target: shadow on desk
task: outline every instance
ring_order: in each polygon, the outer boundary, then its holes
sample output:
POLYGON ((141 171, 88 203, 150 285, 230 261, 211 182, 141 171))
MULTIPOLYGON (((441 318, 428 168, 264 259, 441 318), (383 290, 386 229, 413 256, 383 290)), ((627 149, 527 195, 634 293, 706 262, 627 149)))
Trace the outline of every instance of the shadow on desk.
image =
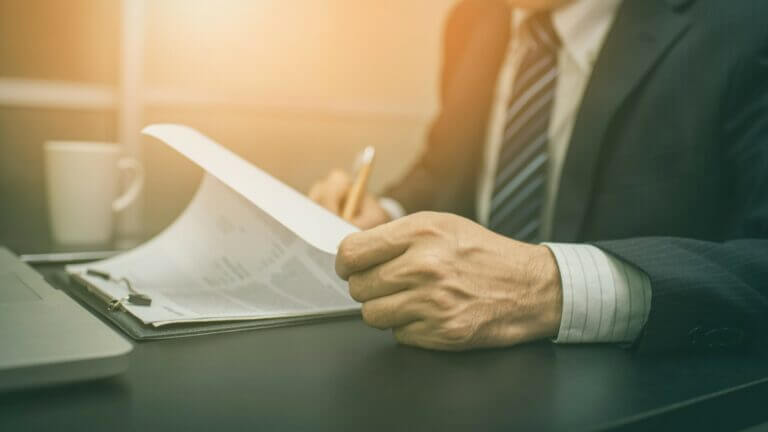
POLYGON ((559 345, 543 342, 508 348, 456 353, 436 352, 397 345, 390 332, 367 328, 358 317, 308 325, 136 343, 127 373, 116 378, 65 386, 0 394, 0 431, 63 430, 166 430, 170 431, 285 430, 370 431, 433 430, 568 431, 618 429, 627 430, 734 430, 768 420, 764 405, 768 398, 768 364, 764 358, 735 353, 672 357, 635 356, 631 352, 612 345, 559 345))
POLYGON ((0 395, 0 430, 202 430, 327 430, 331 431, 472 430, 569 431, 592 430, 734 430, 768 420, 763 404, 768 398, 768 385, 744 387, 768 377, 768 367, 762 359, 733 355, 652 358, 636 356, 615 346, 560 346, 545 342, 511 348, 459 353, 436 352, 397 345, 390 333, 368 328, 358 318, 318 324, 142 343, 136 344, 129 370, 119 378, 0 395))
POLYGON ((495 428, 510 426, 524 430, 535 427, 550 429, 557 420, 550 414, 557 410, 557 382, 556 353, 551 344, 532 344, 514 357, 499 355, 499 350, 492 350, 464 353, 435 352, 397 345, 393 341, 390 345, 380 347, 346 363, 346 367, 330 382, 327 402, 330 406, 346 406, 346 415, 333 418, 329 429, 348 430, 356 429, 368 424, 379 430, 402 430, 405 418, 407 424, 417 430, 437 425, 450 425, 455 429, 476 430, 493 423, 495 428), (530 413, 547 413, 547 425, 541 423, 542 417, 535 416, 536 420, 530 424, 508 416, 513 411, 526 411, 530 413), (524 373, 500 374, 501 370, 515 369, 524 373), (525 392, 510 391, 514 389, 531 389, 525 392), (509 419, 508 423, 497 423, 501 419, 509 419))
POLYGON ((0 393, 0 423, 3 431, 32 431, 43 430, 68 431, 97 430, 124 431, 134 430, 133 423, 130 413, 132 409, 132 401, 130 388, 120 377, 100 380, 0 393))

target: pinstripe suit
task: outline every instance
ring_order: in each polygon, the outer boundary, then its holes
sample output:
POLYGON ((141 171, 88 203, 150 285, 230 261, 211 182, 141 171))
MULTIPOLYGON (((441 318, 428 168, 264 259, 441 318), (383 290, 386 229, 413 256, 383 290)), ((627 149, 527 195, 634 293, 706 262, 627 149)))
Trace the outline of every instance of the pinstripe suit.
MULTIPOLYGON (((761 0, 741 0, 724 4, 715 0, 625 0, 607 37, 582 100, 564 165, 554 211, 552 241, 590 242, 644 271, 650 277, 653 294, 650 316, 636 346, 642 350, 765 346, 768 327, 768 29, 762 20, 768 15, 768 3, 761 0)), ((474 217, 478 172, 494 87, 509 36, 509 7, 501 0, 467 0, 456 6, 446 26, 441 94, 442 109, 430 132, 426 151, 403 181, 385 192, 411 212, 424 209, 447 211, 474 217)))

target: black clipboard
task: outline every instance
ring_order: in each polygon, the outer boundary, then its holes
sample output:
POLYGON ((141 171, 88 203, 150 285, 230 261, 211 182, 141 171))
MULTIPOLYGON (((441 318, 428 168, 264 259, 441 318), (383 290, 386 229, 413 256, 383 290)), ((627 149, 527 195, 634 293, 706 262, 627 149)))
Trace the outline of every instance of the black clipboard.
POLYGON ((108 310, 109 302, 95 294, 84 285, 77 282, 66 273, 62 265, 42 272, 48 281, 55 287, 63 291, 89 310, 117 327, 130 337, 138 341, 171 339, 250 330, 280 327, 361 316, 359 311, 346 311, 336 314, 286 318, 186 323, 170 324, 158 327, 145 324, 123 310, 108 310))

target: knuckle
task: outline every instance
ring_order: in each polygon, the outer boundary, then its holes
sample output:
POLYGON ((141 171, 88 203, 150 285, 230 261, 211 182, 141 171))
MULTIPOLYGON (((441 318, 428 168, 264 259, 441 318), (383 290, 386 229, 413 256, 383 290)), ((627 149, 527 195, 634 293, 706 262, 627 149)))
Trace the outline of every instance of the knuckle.
POLYGON ((372 319, 372 315, 371 308, 369 303, 363 303, 361 307, 361 314, 363 321, 367 324, 371 324, 372 319))
POLYGON ((433 253, 423 254, 416 259, 416 265, 415 265, 417 273, 426 278, 432 280, 437 280, 445 278, 448 273, 444 259, 438 255, 433 253))
POLYGON ((394 284, 398 282, 401 278, 400 274, 401 266, 380 266, 376 273, 376 277, 377 281, 387 284, 394 284))
POLYGON ((436 226, 432 224, 427 224, 420 226, 416 229, 416 233, 419 237, 426 238, 436 238, 441 236, 443 232, 436 226))
POLYGON ((435 253, 426 253, 428 254, 423 254, 418 258, 419 264, 421 267, 433 270, 437 269, 443 266, 444 263, 442 258, 435 253))
POLYGON ((454 308, 455 302, 452 295, 441 289, 432 290, 427 298, 427 301, 431 307, 437 311, 442 312, 446 312, 451 310, 454 308))
POLYGON ((415 236, 423 240, 440 238, 445 236, 445 230, 443 230, 442 225, 436 220, 432 218, 418 218, 413 224, 412 231, 415 236))
POLYGON ((361 309, 361 313, 363 321, 368 325, 375 328, 383 328, 382 324, 380 321, 380 315, 373 306, 369 303, 363 303, 361 309))
POLYGON ((396 268, 388 271, 380 277, 386 280, 395 282, 401 280, 410 281, 416 283, 425 283, 439 280, 445 272, 441 267, 442 260, 438 257, 427 254, 414 256, 396 268))
POLYGON ((416 214, 412 228, 415 234, 423 239, 449 239, 455 236, 457 229, 468 221, 464 218, 455 214, 434 212, 421 212, 416 214))
POLYGON ((349 237, 345 237, 342 241, 339 246, 337 252, 337 261, 346 266, 351 265, 355 255, 354 251, 354 247, 349 237))
POLYGON ((471 343, 474 333, 472 326, 468 324, 465 320, 459 319, 454 319, 447 322, 440 330, 440 335, 443 340, 450 345, 457 346, 465 346, 471 343))
POLYGON ((359 276, 355 274, 356 275, 350 275, 348 279, 349 291, 351 297, 355 300, 359 302, 363 301, 362 290, 362 284, 359 276))

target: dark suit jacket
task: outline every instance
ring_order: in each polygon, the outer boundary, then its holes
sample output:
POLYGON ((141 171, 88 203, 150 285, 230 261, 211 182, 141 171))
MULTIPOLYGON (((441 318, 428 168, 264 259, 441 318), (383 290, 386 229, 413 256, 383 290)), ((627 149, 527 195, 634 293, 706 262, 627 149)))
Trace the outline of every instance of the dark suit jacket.
MULTIPOLYGON (((599 56, 579 110, 565 162, 556 205, 552 242, 589 242, 635 265, 651 278, 653 294, 649 319, 636 345, 638 349, 721 349, 725 347, 765 347, 768 333, 768 24, 768 0, 624 0, 599 56)), ((503 0, 464 0, 452 11, 445 29, 440 112, 430 132, 426 151, 407 176, 384 194, 398 200, 410 212, 422 210, 448 211, 473 218, 478 175, 494 88, 510 34, 510 9, 503 0)))

